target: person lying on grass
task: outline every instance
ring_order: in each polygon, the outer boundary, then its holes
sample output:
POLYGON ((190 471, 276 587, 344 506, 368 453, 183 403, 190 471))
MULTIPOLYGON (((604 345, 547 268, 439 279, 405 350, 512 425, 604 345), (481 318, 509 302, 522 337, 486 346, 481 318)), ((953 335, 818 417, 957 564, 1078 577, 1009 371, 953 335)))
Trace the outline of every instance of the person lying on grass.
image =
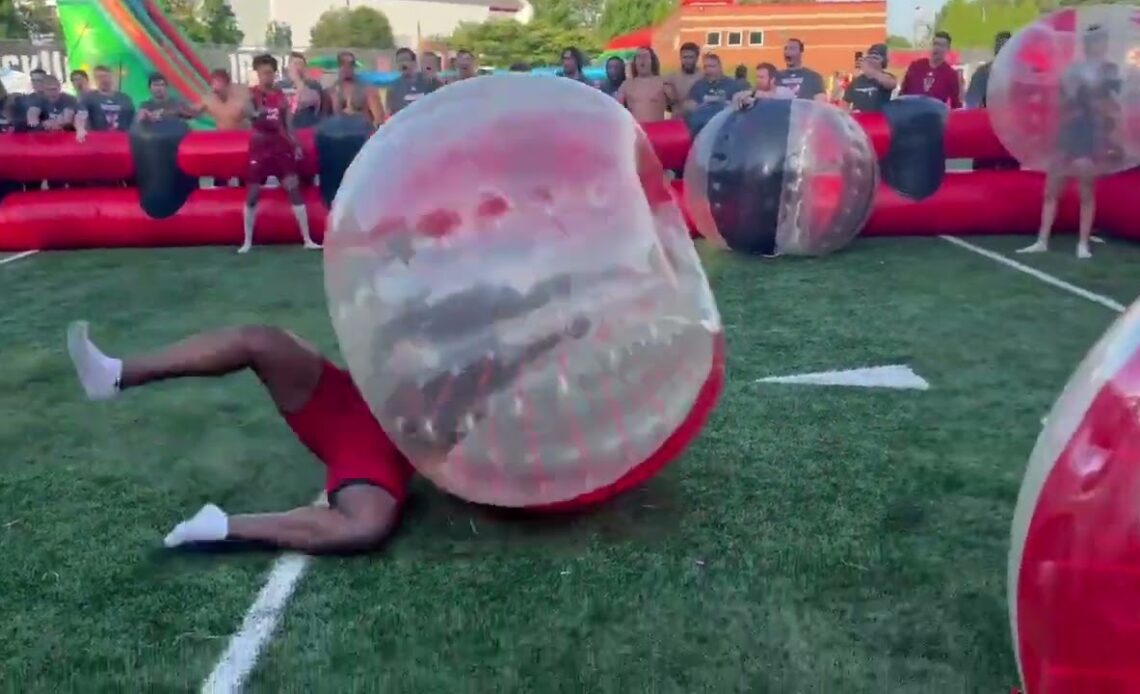
MULTIPOLYGON (((384 432, 347 371, 332 363, 309 344, 283 329, 266 326, 242 326, 200 333, 150 354, 119 359, 107 356, 90 340, 88 324, 79 321, 68 328, 67 345, 80 382, 89 400, 106 400, 116 397, 121 391, 164 380, 191 377, 219 377, 249 369, 258 376, 276 407, 301 442, 326 466, 327 507, 309 506, 282 513, 228 515, 215 504, 206 504, 192 518, 180 523, 165 537, 165 546, 232 541, 260 543, 314 554, 360 552, 377 548, 389 535, 398 522, 413 468, 384 432)), ((448 394, 476 392, 469 380, 478 380, 490 393, 512 381, 523 366, 556 347, 563 339, 583 337, 590 324, 579 317, 561 332, 542 337, 518 350, 510 361, 490 357, 477 367, 431 380, 413 394, 432 411, 431 445, 445 454, 463 435, 463 422, 480 417, 478 404, 448 394)))

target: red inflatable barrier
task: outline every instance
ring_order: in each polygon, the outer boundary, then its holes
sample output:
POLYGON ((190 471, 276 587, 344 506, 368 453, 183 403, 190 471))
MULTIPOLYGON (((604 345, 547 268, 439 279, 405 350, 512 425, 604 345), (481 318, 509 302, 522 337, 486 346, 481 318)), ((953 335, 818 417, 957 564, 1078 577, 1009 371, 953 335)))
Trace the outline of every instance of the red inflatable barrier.
MULTIPOLYGON (((174 216, 162 220, 150 218, 140 209, 138 191, 118 186, 135 175, 128 135, 121 133, 91 133, 83 144, 67 133, 36 133, 0 136, 0 186, 5 181, 35 183, 44 180, 108 183, 116 187, 20 192, 0 199, 0 251, 104 247, 236 244, 241 240, 244 189, 201 190, 194 192, 174 216)), ((873 236, 1034 233, 1038 225, 1044 182, 1041 174, 1017 171, 947 172, 940 188, 930 197, 916 202, 883 185, 878 192, 872 214, 862 233, 873 236)), ((244 178, 248 167, 248 131, 214 132, 191 132, 179 143, 176 166, 191 177, 244 178)), ((944 151, 948 158, 1007 159, 1008 155, 994 134, 985 110, 951 111, 944 132, 944 151)), ((1105 177, 1097 182, 1097 228, 1121 236, 1140 239, 1140 217, 1133 214, 1128 199, 1140 186, 1140 169, 1105 177)), ((289 243, 301 237, 282 192, 268 190, 258 210, 257 243, 289 243)), ((682 170, 691 142, 688 129, 680 119, 646 124, 644 131, 666 169, 682 170)), ((885 118, 878 114, 856 115, 881 157, 890 150, 891 131, 885 118)), ((1079 210, 1075 191, 1069 189, 1060 200, 1057 230, 1075 230, 1079 210)), ((327 213, 315 190, 306 190, 311 229, 320 239, 327 213)), ((316 175, 318 162, 312 130, 298 133, 304 150, 303 175, 316 175)), ((684 206, 683 182, 673 181, 673 195, 684 206)), ((694 225, 685 209, 687 223, 694 225)))
MULTIPOLYGON (((55 250, 109 247, 165 247, 207 245, 241 245, 245 190, 238 188, 223 188, 194 191, 177 215, 166 219, 149 218, 140 208, 138 191, 123 188, 98 190, 80 189, 12 193, 0 206, 0 250, 34 249, 55 250), (92 193, 98 196, 98 204, 92 204, 92 193)), ((300 231, 284 192, 280 190, 265 190, 259 205, 254 241, 258 244, 296 243, 300 241, 300 231)), ((323 237, 327 215, 315 189, 303 190, 313 238, 320 241, 323 237)))

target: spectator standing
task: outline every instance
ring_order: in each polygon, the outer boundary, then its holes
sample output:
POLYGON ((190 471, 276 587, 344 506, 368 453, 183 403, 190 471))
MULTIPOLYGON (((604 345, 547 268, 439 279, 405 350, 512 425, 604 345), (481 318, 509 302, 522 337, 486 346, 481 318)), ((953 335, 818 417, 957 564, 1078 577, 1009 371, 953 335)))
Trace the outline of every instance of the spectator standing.
POLYGON ((817 72, 803 66, 804 43, 799 38, 790 38, 785 45, 784 52, 786 68, 777 74, 776 84, 790 89, 797 98, 827 102, 826 88, 822 76, 817 72))
POLYGON ((323 115, 332 109, 319 82, 306 76, 307 60, 304 54, 299 52, 290 52, 286 66, 286 73, 276 86, 287 96, 292 117, 292 128, 297 129, 306 128, 315 126, 323 115))
POLYGON ((672 88, 660 74, 660 63, 654 51, 648 47, 637 48, 631 66, 629 79, 625 80, 616 93, 615 98, 629 109, 634 118, 640 123, 664 120, 667 107, 680 101, 676 94, 672 92, 672 88))
MULTIPOLYGON (((993 61, 992 59, 978 68, 971 77, 965 98, 966 106, 970 108, 986 108, 986 94, 993 61)), ((996 58, 1000 51, 1011 37, 1011 32, 1002 30, 995 35, 994 44, 994 57, 996 58)))
POLYGON ((395 83, 388 87, 386 95, 386 104, 388 113, 393 116, 413 102, 434 91, 440 86, 437 80, 431 78, 418 70, 416 54, 411 49, 404 47, 397 50, 396 55, 396 63, 400 76, 395 83))
POLYGON ((961 108, 961 76, 947 60, 953 39, 947 32, 939 31, 934 35, 930 57, 917 59, 909 65, 903 80, 900 93, 909 96, 927 96, 947 104, 952 109, 961 108))
POLYGON ((74 95, 80 100, 84 94, 90 90, 90 81, 88 73, 84 70, 80 69, 76 69, 71 72, 69 78, 74 91, 74 95))
POLYGON ((455 81, 459 81, 478 76, 478 71, 477 62, 474 55, 470 50, 462 49, 455 55, 454 62, 455 81))
MULTIPOLYGON (((335 115, 350 116, 366 120, 374 127, 378 127, 386 118, 385 110, 380 101, 379 95, 376 89, 360 82, 356 75, 356 57, 351 51, 343 51, 337 55, 338 69, 337 82, 328 89, 327 96, 330 112, 335 115)), ((389 88, 389 100, 392 93, 389 88)), ((397 61, 400 55, 398 50, 397 61)), ((414 66, 414 53, 412 60, 414 66)))
POLYGON ((844 93, 843 100, 849 109, 854 112, 879 112, 887 102, 891 100, 893 92, 898 84, 897 78, 886 70, 888 59, 887 45, 883 44, 873 44, 858 63, 859 72, 851 81, 844 93))
POLYGON ((15 131, 16 123, 14 111, 15 101, 15 96, 8 94, 2 82, 0 82, 0 134, 10 133, 15 131))
POLYGON ((674 112, 679 112, 693 85, 701 79, 701 73, 698 67, 700 55, 700 50, 697 44, 690 42, 682 44, 679 51, 680 69, 672 73, 665 78, 665 82, 672 94, 676 95, 676 103, 672 104, 674 112))
POLYGON ((169 95, 166 78, 160 73, 152 73, 148 79, 148 86, 150 98, 139 105, 137 116, 137 122, 142 123, 193 118, 197 113, 186 103, 169 95))
POLYGON ((694 84, 687 97, 689 111, 711 106, 722 110, 733 98, 737 93, 748 90, 748 85, 735 78, 728 77, 724 75, 722 63, 718 55, 710 53, 705 55, 702 66, 703 78, 694 84))
POLYGON ((83 142, 88 131, 128 131, 134 119, 134 104, 129 96, 116 89, 110 69, 104 65, 94 67, 95 89, 83 94, 79 101, 79 108, 75 120, 77 140, 83 142))
POLYGON ((443 86, 444 82, 441 74, 442 70, 442 58, 436 53, 431 51, 423 52, 421 64, 421 71, 424 76, 433 81, 439 86, 443 86))
POLYGON ((42 94, 32 96, 27 102, 26 122, 29 128, 48 131, 74 130, 74 118, 79 109, 78 100, 72 95, 63 93, 60 81, 55 76, 44 77, 42 94))
POLYGON ((561 56, 562 68, 557 74, 562 77, 564 77, 588 84, 592 83, 584 76, 583 71, 586 63, 585 58, 581 51, 575 47, 569 47, 564 49, 561 56))
POLYGON ((735 94, 732 99, 732 106, 738 110, 744 110, 752 106, 758 99, 773 98, 780 98, 793 99, 794 95, 789 88, 776 85, 776 77, 778 70, 774 64, 763 62, 756 66, 756 85, 754 89, 741 91, 735 94))
POLYGON ((624 60, 619 57, 615 56, 608 59, 605 66, 605 76, 599 85, 602 92, 610 96, 616 98, 621 87, 626 80, 626 65, 624 60))

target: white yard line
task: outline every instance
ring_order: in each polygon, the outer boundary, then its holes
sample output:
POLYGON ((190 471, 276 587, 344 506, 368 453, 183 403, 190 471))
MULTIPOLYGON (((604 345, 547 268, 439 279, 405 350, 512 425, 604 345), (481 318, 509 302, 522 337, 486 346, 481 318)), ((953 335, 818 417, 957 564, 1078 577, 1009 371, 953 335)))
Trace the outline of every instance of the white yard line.
POLYGON ((942 235, 941 239, 959 247, 997 262, 1018 271, 1031 276, 1045 283, 1120 313, 1125 311, 1126 307, 1120 303, 1108 297, 1087 290, 1014 260, 1008 257, 956 237, 942 235))
POLYGON ((238 632, 233 635, 226 650, 201 688, 202 694, 235 694, 241 692, 246 679, 253 669, 263 649, 272 637, 287 604, 309 564, 311 559, 308 555, 286 554, 276 560, 264 586, 248 611, 238 632))
POLYGON ((20 252, 10 256, 0 258, 0 266, 17 261, 24 258, 29 257, 39 252, 38 250, 30 250, 28 251, 20 252))
MULTIPOLYGON (((246 614, 238 631, 232 635, 226 650, 221 656, 200 690, 202 694, 239 694, 267 644, 271 639, 291 597, 311 562, 311 556, 292 553, 281 556, 275 561, 263 587, 246 614)), ((322 492, 313 503, 319 506, 327 506, 326 494, 322 492)))

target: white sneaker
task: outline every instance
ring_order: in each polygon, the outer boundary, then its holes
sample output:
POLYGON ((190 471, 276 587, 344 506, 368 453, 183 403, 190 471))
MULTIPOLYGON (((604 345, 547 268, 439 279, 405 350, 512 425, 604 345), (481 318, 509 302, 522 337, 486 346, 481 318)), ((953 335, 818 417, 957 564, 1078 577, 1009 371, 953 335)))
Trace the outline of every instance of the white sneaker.
POLYGON ((1039 240, 1029 246, 1017 250, 1016 252, 1024 254, 1031 253, 1039 253, 1046 252, 1048 249, 1047 243, 1041 240, 1039 240))

